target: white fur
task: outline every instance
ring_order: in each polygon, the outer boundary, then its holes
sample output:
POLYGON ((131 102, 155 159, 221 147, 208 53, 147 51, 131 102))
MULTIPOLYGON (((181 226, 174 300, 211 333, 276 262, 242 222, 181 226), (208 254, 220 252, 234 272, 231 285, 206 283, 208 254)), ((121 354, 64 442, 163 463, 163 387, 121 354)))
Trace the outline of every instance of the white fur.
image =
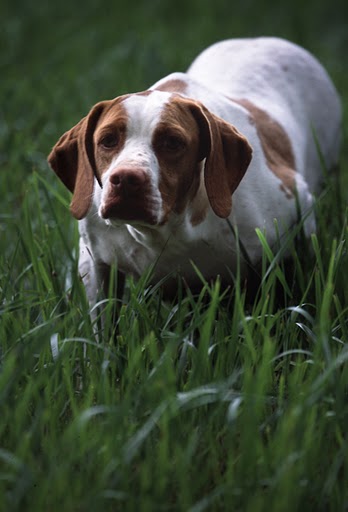
MULTIPOLYGON (((242 107, 231 102, 229 98, 242 98, 247 99, 266 112, 280 124, 288 135, 292 145, 296 163, 298 200, 303 215, 307 214, 305 229, 307 236, 316 229, 312 211, 313 195, 319 190, 322 168, 313 134, 317 139, 327 168, 333 167, 338 157, 341 111, 339 99, 333 85, 323 67, 306 51, 291 43, 275 38, 260 38, 253 40, 231 40, 218 43, 205 50, 192 64, 187 73, 175 73, 158 82, 153 88, 169 79, 179 79, 187 84, 186 96, 200 101, 213 113, 234 125, 248 140, 253 149, 252 161, 241 183, 234 194, 232 211, 228 222, 217 217, 211 209, 202 223, 192 227, 189 210, 180 215, 172 215, 164 226, 127 225, 103 220, 98 213, 108 186, 108 178, 113 169, 122 163, 141 165, 150 173, 154 198, 158 196, 158 219, 162 215, 160 194, 158 190, 159 176, 158 161, 151 145, 151 137, 162 110, 170 97, 169 93, 155 91, 147 96, 131 96, 124 102, 129 118, 128 137, 124 148, 105 174, 103 192, 96 183, 93 204, 86 218, 80 221, 80 271, 85 277, 86 288, 91 301, 95 300, 98 277, 96 268, 99 260, 109 265, 117 261, 118 269, 137 278, 151 265, 155 265, 154 280, 158 279, 177 269, 192 286, 200 282, 190 261, 195 263, 207 279, 220 275, 230 282, 237 265, 237 247, 231 224, 237 228, 241 241, 250 261, 257 265, 261 256, 261 246, 255 232, 258 227, 266 233, 269 244, 275 248, 278 238, 285 238, 287 231, 298 221, 298 211, 295 199, 286 198, 279 179, 268 168, 256 128, 250 121, 249 113, 242 107)), ((241 269, 245 271, 245 261, 241 258, 241 269)))

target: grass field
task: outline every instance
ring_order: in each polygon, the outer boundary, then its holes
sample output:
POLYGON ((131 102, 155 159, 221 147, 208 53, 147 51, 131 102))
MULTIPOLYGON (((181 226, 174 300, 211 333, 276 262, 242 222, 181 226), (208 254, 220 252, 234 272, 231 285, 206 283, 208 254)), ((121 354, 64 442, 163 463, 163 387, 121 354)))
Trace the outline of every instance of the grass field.
POLYGON ((184 70, 195 55, 212 42, 227 37, 274 35, 287 37, 313 51, 326 66, 338 87, 346 112, 348 104, 348 17, 345 1, 295 0, 287 3, 250 0, 139 1, 133 8, 129 2, 67 2, 10 2, 6 0, 0 6, 0 179, 2 196, 0 222, 0 510, 7 511, 228 511, 348 511, 348 277, 347 232, 348 168, 348 120, 345 114, 340 175, 330 177, 317 205, 318 233, 308 244, 313 248, 292 246, 295 279, 287 279, 283 267, 265 245, 264 276, 259 295, 250 306, 238 281, 233 292, 223 293, 218 282, 204 285, 201 295, 184 297, 172 304, 162 302, 159 291, 146 285, 146 275, 140 283, 128 282, 126 297, 120 314, 116 344, 110 325, 101 344, 95 341, 83 288, 77 273, 77 228, 68 211, 70 197, 46 165, 46 155, 59 136, 85 115, 94 102, 144 88, 173 70, 184 70))

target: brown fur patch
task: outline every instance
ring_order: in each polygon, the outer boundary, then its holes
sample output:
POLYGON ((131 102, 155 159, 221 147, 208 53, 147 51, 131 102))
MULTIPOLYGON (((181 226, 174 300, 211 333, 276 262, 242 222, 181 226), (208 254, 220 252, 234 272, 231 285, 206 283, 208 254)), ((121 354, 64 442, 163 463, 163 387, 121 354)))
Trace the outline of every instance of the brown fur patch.
POLYGON ((157 88, 156 86, 155 90, 166 92, 173 92, 180 93, 184 94, 187 90, 187 85, 183 80, 177 79, 170 79, 160 84, 157 88))
POLYGON ((257 130, 268 165, 271 170, 282 182, 281 188, 288 198, 292 198, 295 192, 296 186, 295 175, 296 177, 296 170, 295 160, 291 143, 287 134, 279 123, 278 123, 267 113, 253 104, 253 103, 246 99, 232 100, 248 110, 251 115, 252 122, 254 122, 257 130))
POLYGON ((159 187, 163 201, 164 217, 165 220, 171 212, 182 213, 188 205, 196 196, 199 187, 201 169, 199 163, 201 159, 199 153, 199 132, 197 124, 186 105, 178 98, 176 98, 166 105, 153 136, 152 144, 156 152, 160 168, 160 180, 159 187), (181 142, 176 150, 169 150, 166 142, 172 138, 176 139, 181 142))
POLYGON ((103 173, 107 170, 112 160, 123 148, 125 143, 127 132, 128 115, 122 103, 123 102, 115 102, 104 115, 100 120, 94 134, 94 145, 95 151, 96 171, 98 176, 101 177, 103 173), (103 146, 103 142, 114 137, 117 142, 114 147, 107 148, 103 146))

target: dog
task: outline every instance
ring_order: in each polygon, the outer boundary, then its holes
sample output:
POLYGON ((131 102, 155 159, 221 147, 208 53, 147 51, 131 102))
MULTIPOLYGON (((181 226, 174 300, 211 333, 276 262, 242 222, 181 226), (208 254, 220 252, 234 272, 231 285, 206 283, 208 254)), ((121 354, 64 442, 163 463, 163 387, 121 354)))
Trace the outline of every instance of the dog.
POLYGON ((137 279, 151 267, 151 283, 163 281, 169 295, 175 291, 175 286, 164 279, 168 274, 181 276, 185 285, 193 289, 201 286, 200 273, 207 281, 219 277, 226 284, 232 283, 237 270, 242 276, 247 274, 248 266, 258 265, 262 256, 262 246, 255 228, 261 230, 272 248, 283 241, 289 229, 301 221, 306 238, 316 230, 313 203, 323 181, 323 170, 332 168, 338 162, 341 118, 340 100, 333 84, 323 67, 309 52, 292 43, 275 37, 221 41, 207 48, 193 61, 186 73, 176 72, 160 80, 145 91, 125 95, 97 103, 81 121, 62 136, 50 152, 48 163, 72 194, 71 213, 80 222, 79 268, 90 304, 95 304, 102 290, 108 290, 111 266, 116 263, 118 275, 118 295, 122 294, 124 276, 131 275, 137 279))

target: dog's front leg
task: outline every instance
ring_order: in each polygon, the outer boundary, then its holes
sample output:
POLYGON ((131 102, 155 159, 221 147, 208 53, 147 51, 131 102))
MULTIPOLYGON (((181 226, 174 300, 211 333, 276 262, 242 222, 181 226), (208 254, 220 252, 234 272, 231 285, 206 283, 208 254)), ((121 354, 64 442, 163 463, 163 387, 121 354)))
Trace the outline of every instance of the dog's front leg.
POLYGON ((79 272, 83 282, 90 307, 90 316, 96 333, 100 331, 98 323, 103 331, 107 320, 106 315, 110 313, 112 317, 108 324, 112 326, 116 324, 119 305, 119 301, 122 297, 124 289, 125 277, 123 273, 117 271, 113 272, 111 267, 107 264, 101 261, 96 260, 90 248, 81 236, 79 247, 79 272), (116 300, 114 304, 111 308, 107 307, 107 298, 116 300))

